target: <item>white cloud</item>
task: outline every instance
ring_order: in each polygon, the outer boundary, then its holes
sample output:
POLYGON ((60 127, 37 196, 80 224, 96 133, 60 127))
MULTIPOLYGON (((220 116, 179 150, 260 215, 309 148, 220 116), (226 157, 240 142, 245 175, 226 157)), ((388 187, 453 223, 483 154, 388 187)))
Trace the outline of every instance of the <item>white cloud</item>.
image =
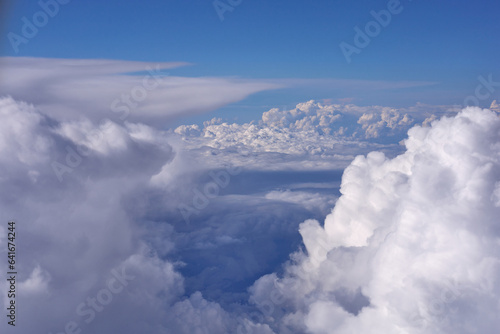
MULTIPOLYGON (((225 124, 214 120, 203 127, 189 126, 179 127, 176 134, 142 124, 109 120, 97 124, 84 117, 64 119, 48 116, 37 107, 8 98, 0 98, 0 113, 5 121, 0 126, 0 221, 18 220, 18 230, 20 307, 23 313, 18 329, 24 332, 59 332, 72 320, 86 332, 155 333, 331 333, 407 332, 412 333, 465 333, 476 328, 484 334, 498 329, 500 287, 499 230, 497 222, 500 199, 500 120, 495 113, 471 108, 455 117, 436 120, 449 109, 420 106, 403 110, 380 107, 335 106, 308 102, 287 111, 270 110, 258 124, 225 124), (228 164, 246 167, 230 177, 230 183, 186 224, 178 210, 178 204, 192 202, 195 191, 213 181, 209 172, 228 164), (379 152, 353 158, 374 148, 397 153, 397 145, 383 143, 385 138, 395 138, 409 126, 407 114, 417 123, 425 122, 426 127, 413 127, 406 142, 406 152, 392 159, 379 152), (358 120, 364 115, 370 125, 374 123, 382 143, 370 143, 358 120), (342 178, 340 199, 336 194, 340 173, 320 171, 351 163, 342 178), (51 163, 55 161, 69 166, 60 183, 51 163), (322 130, 339 126, 350 128, 343 134, 322 130), (103 309, 90 311, 93 297, 103 309), (300 245, 300 236, 307 252, 295 251, 300 245), (279 268, 291 252, 290 262, 279 268), (335 207, 321 224, 330 207, 335 207), (68 146, 75 152, 68 158, 68 146)), ((0 225, 0 257, 6 260, 5 227, 0 225)), ((0 300, 6 303, 6 282, 0 282, 0 300)))
POLYGON ((19 288, 25 293, 30 294, 34 294, 48 291, 48 284, 50 280, 48 273, 42 270, 40 266, 36 266, 33 270, 29 278, 24 281, 19 283, 19 288))
MULTIPOLYGON (((335 205, 336 197, 332 195, 328 196, 318 193, 312 193, 308 191, 302 191, 298 190, 293 191, 288 189, 283 191, 271 191, 265 195, 266 199, 283 201, 298 204, 308 209, 312 210, 316 209, 323 213, 327 214, 330 209, 335 205)), ((318 185, 312 185, 315 187, 318 185)))
POLYGON ((0 96, 9 95, 16 99, 33 103, 46 114, 61 120, 74 120, 83 117, 88 118, 95 122, 107 119, 120 122, 124 120, 144 122, 154 126, 165 126, 166 122, 176 117, 211 111, 227 104, 239 101, 254 93, 282 87, 278 85, 257 80, 247 80, 232 78, 216 78, 206 77, 194 78, 169 76, 166 70, 188 65, 187 63, 160 63, 91 59, 54 59, 14 57, 0 58, 0 66, 2 73, 0 81, 0 96), (135 72, 141 75, 128 75, 135 72))
POLYGON ((198 291, 187 299, 174 305, 174 306, 167 317, 169 326, 174 333, 198 333, 202 334, 219 333, 229 333, 235 326, 235 319, 232 319, 230 314, 225 311, 216 303, 206 301, 198 291))
POLYGON ((379 106, 362 107, 354 105, 327 104, 314 101, 299 103, 295 108, 288 110, 280 110, 275 108, 263 113, 261 121, 242 124, 228 124, 217 118, 205 123, 203 129, 196 125, 181 125, 174 132, 181 136, 191 150, 196 149, 205 160, 216 165, 222 162, 235 164, 257 169, 291 170, 334 169, 345 168, 354 156, 376 150, 392 154, 402 151, 397 144, 400 140, 404 139, 409 128, 413 125, 425 122, 427 117, 436 117, 446 114, 454 114, 452 107, 443 106, 431 107, 419 104, 411 108, 397 109, 379 106))
MULTIPOLYGON (((122 333, 155 333, 167 331, 168 325, 163 322, 168 309, 181 300, 184 289, 184 281, 173 262, 160 258, 157 253, 142 241, 143 230, 136 220, 141 213, 126 205, 128 199, 147 188, 148 180, 176 157, 167 140, 167 135, 144 125, 107 123, 99 127, 91 124, 88 120, 60 122, 44 115, 31 105, 17 102, 10 98, 2 98, 0 102, 0 113, 4 116, 3 129, 0 133, 0 166, 1 170, 0 221, 16 220, 17 280, 18 329, 23 332, 60 332, 68 324, 73 322, 84 331, 116 330, 122 333), (74 163, 60 182, 52 167, 54 161, 67 165, 68 146, 79 156, 68 161, 74 163), (114 313, 128 315, 118 321, 114 313), (120 282, 109 283, 114 277, 120 282), (94 298, 95 310, 90 298, 94 298), (148 323, 159 324, 151 327, 148 323)), ((2 225, 1 241, 2 266, 6 268, 6 231, 2 225)), ((5 306, 8 299, 6 294, 8 281, 0 283, 0 298, 5 306)), ((2 332, 8 330, 3 320, 0 326, 2 332)))
MULTIPOLYGON (((257 277, 273 269, 298 243, 297 224, 312 214, 318 216, 332 202, 314 203, 314 196, 297 192, 298 198, 265 198, 269 190, 248 189, 242 194, 222 194, 194 218, 192 227, 179 219, 177 204, 192 198, 191 187, 200 186, 199 176, 207 167, 195 165, 196 152, 190 152, 170 133, 134 123, 119 124, 110 120, 96 125, 86 119, 61 121, 47 116, 34 106, 3 97, 0 101, 0 113, 5 116, 4 129, 0 134, 0 185, 4 191, 0 195, 0 221, 16 218, 18 229, 19 266, 18 289, 23 292, 16 301, 23 310, 23 319, 17 326, 22 332, 46 331, 58 332, 73 322, 84 331, 115 331, 123 333, 150 333, 235 332, 239 326, 264 333, 272 333, 268 325, 247 320, 244 315, 246 306, 223 309, 232 303, 243 300, 245 288, 257 277), (66 166, 60 182, 53 168, 54 161, 66 166), (304 207, 297 203, 302 195, 309 198, 309 204, 304 207), (123 287, 113 281, 117 274, 121 277, 123 287), (258 241, 253 240, 255 235, 262 235, 258 241), (278 239, 287 239, 287 245, 278 239), (51 306, 40 309, 45 303, 51 306)), ((6 282, 1 282, 0 299, 5 303, 6 282)), ((0 245, 6 245, 6 234, 3 225, 0 234, 0 245)), ((6 247, 1 247, 0 254, 6 261, 6 247)), ((263 174, 264 182, 274 176, 263 174)), ((3 331, 7 325, 2 321, 0 327, 3 331)), ((304 184, 310 188, 316 185, 304 184)))
POLYGON ((301 225, 300 230, 308 255, 297 253, 293 256, 294 263, 287 267, 284 277, 278 280, 275 275, 263 276, 252 288, 254 303, 262 306, 273 292, 281 297, 281 306, 286 310, 272 314, 280 319, 275 328, 317 333, 468 333, 472 332, 495 333, 499 325, 500 269, 500 230, 498 225, 497 184, 500 177, 500 120, 495 113, 475 108, 468 108, 455 117, 441 119, 429 127, 413 127, 405 143, 407 151, 393 159, 387 159, 382 153, 371 153, 366 157, 358 156, 345 171, 342 181, 341 196, 322 227, 318 222, 309 220, 301 225))

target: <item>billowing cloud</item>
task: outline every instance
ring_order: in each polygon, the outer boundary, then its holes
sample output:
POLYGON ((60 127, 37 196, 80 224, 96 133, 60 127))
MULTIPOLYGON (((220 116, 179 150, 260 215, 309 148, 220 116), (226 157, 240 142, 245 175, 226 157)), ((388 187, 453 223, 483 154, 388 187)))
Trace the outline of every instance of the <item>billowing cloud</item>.
MULTIPOLYGON (((253 174, 249 171, 232 171, 227 186, 221 170, 207 170, 195 152, 191 152, 171 133, 136 123, 117 123, 110 120, 96 124, 85 118, 77 120, 60 120, 47 115, 34 106, 9 97, 0 99, 0 113, 4 119, 0 136, 0 185, 3 190, 0 199, 0 240, 2 263, 6 268, 7 233, 6 222, 13 219, 17 222, 17 289, 22 292, 16 300, 24 321, 19 318, 15 328, 24 332, 39 331, 57 333, 70 329, 81 329, 82 333, 106 330, 124 333, 150 333, 235 332, 238 326, 270 334, 269 326, 246 318, 246 289, 259 277, 274 270, 299 243, 298 224, 308 217, 322 217, 335 200, 335 195, 321 196, 313 192, 337 187, 334 183, 325 189, 313 176, 302 175, 302 183, 287 188, 288 178, 271 173, 253 174), (179 205, 190 205, 216 177, 219 196, 209 198, 203 207, 198 206, 186 222, 179 205), (307 199, 307 205, 296 204, 307 199)), ((2 305, 6 307, 8 281, 0 283, 2 305)), ((5 321, 0 326, 3 331, 9 329, 5 321)))
MULTIPOLYGON (((56 333, 77 329, 87 332, 107 330, 123 332, 167 333, 165 322, 167 310, 179 301, 184 292, 184 279, 177 271, 175 263, 159 257, 157 252, 140 239, 141 227, 135 220, 137 214, 125 206, 127 198, 142 190, 151 177, 172 161, 176 155, 164 134, 147 126, 131 124, 124 126, 109 122, 101 126, 92 125, 88 120, 61 122, 40 113, 36 107, 3 97, 0 101, 0 112, 4 120, 0 137, 1 194, 0 199, 0 220, 4 222, 0 227, 0 242, 3 268, 7 268, 7 221, 14 219, 17 223, 16 231, 17 315, 16 330, 27 333, 35 332, 56 333), (119 321, 113 314, 128 315, 119 321)), ((2 306, 6 310, 8 301, 7 294, 9 281, 0 282, 2 306)), ((2 333, 11 327, 3 320, 0 325, 2 333)))
MULTIPOLYGON (((0 113, 4 121, 0 127, 0 222, 0 264, 6 268, 7 220, 16 219, 17 225, 19 311, 17 331, 55 333, 80 329, 85 332, 156 333, 349 333, 354 332, 463 333, 470 332, 493 333, 498 327, 500 285, 498 212, 500 204, 500 121, 496 113, 472 108, 440 120, 441 113, 449 113, 442 107, 423 113, 379 107, 348 106, 349 112, 311 102, 285 112, 278 110, 267 112, 260 123, 239 125, 210 122, 202 128, 188 125, 169 132, 140 123, 105 120, 97 123, 85 117, 62 119, 40 110, 37 106, 6 97, 0 99, 0 113), (329 128, 353 114, 351 125, 363 131, 359 118, 372 113, 375 125, 380 123, 380 138, 396 138, 406 126, 405 115, 424 126, 412 127, 404 146, 371 142, 363 135, 325 133, 321 128, 329 128), (358 156, 353 155, 379 149, 387 151, 358 156), (342 170, 337 167, 349 164, 341 180, 342 170)), ((0 299, 5 310, 8 281, 0 282, 0 299)), ((0 322, 0 330, 7 333, 7 322, 0 322)))
POLYGON ((398 109, 380 106, 361 107, 351 104, 345 105, 308 101, 288 110, 282 110, 275 108, 263 113, 261 121, 242 124, 228 124, 217 118, 204 123, 203 127, 196 125, 182 125, 175 129, 175 133, 179 134, 190 149, 195 149, 215 164, 230 161, 235 164, 249 166, 256 169, 300 169, 304 170, 344 168, 357 154, 365 154, 374 150, 383 151, 389 154, 394 154, 401 151, 398 142, 405 138, 409 128, 416 124, 427 123, 439 116, 455 114, 453 106, 428 106, 419 104, 413 107, 398 109))
POLYGON ((468 108, 456 116, 433 122, 432 127, 413 127, 405 143, 406 152, 392 159, 376 152, 357 157, 344 172, 341 188, 342 195, 323 225, 314 220, 307 220, 299 226, 306 251, 294 254, 282 277, 272 274, 260 278, 252 288, 252 300, 268 318, 272 318, 275 332, 284 333, 495 333, 500 325, 498 315, 500 311, 500 227, 498 223, 500 208, 498 199, 500 179, 500 119, 496 113, 476 108, 468 108))

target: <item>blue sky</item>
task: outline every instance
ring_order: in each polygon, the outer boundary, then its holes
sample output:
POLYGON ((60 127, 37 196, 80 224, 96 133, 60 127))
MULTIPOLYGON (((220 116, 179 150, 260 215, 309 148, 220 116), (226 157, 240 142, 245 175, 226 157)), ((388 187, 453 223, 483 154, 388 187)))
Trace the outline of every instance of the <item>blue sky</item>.
POLYGON ((5 0, 0 11, 0 166, 0 246, 0 268, 13 267, 11 255, 15 239, 16 297, 11 296, 12 279, 0 278, 0 333, 240 334, 454 333, 498 333, 500 322, 500 122, 500 84, 498 31, 500 26, 498 1, 364 0, 215 0, 219 6, 233 6, 220 18, 212 0, 143 1, 91 0, 5 0), (458 107, 472 101, 488 109, 458 107), (19 315, 15 329, 4 319, 13 317, 19 315), (17 240, 7 222, 15 218, 17 240))
POLYGON ((387 9, 388 1, 366 1, 244 0, 231 11, 225 12, 223 22, 219 18, 211 0, 168 1, 152 0, 145 3, 117 1, 73 1, 61 6, 59 13, 49 21, 29 43, 21 45, 16 55, 6 37, 8 32, 20 33, 23 15, 30 18, 41 9, 37 1, 12 2, 3 8, 5 18, 1 55, 8 56, 49 57, 64 58, 97 58, 151 61, 187 61, 194 65, 173 70, 171 75, 194 76, 232 76, 248 78, 317 78, 434 82, 436 85, 384 92, 349 91, 340 92, 328 85, 319 85, 259 93, 228 108, 250 110, 289 105, 311 99, 325 99, 354 98, 353 102, 361 105, 380 104, 392 106, 406 106, 421 102, 435 104, 461 103, 477 87, 477 76, 493 74, 493 78, 500 76, 497 66, 500 52, 495 32, 499 31, 498 2, 491 0, 472 2, 463 0, 438 2, 427 0, 401 0, 402 12, 393 16, 390 24, 374 37, 368 46, 352 56, 352 62, 348 64, 339 47, 340 42, 353 43, 355 25, 362 28, 373 19, 369 12, 387 9))

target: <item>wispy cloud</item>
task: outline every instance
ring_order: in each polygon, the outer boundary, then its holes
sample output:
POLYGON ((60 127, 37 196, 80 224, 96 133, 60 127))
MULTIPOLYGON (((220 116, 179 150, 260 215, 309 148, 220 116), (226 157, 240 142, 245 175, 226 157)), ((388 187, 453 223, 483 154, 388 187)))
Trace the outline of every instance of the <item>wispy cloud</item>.
POLYGON ((189 65, 181 62, 163 63, 86 59, 62 59, 16 58, 7 57, 0 59, 0 68, 2 75, 0 81, 0 95, 9 95, 16 99, 34 103, 46 114, 61 119, 75 119, 84 116, 94 120, 119 118, 125 109, 131 115, 127 120, 144 122, 160 126, 172 118, 211 111, 227 104, 239 101, 254 93, 280 87, 278 83, 272 83, 261 80, 250 80, 234 78, 199 77, 177 77, 167 74, 167 70, 189 65))

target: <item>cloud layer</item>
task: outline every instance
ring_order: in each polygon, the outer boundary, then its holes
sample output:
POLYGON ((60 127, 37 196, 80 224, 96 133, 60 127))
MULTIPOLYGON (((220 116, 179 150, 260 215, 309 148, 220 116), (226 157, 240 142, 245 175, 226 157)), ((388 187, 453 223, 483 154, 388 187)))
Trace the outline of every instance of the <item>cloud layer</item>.
MULTIPOLYGON (((272 110, 265 113, 260 123, 239 125, 208 121, 203 128, 188 125, 169 132, 139 123, 108 120, 98 123, 84 117, 70 118, 48 115, 37 107, 8 97, 0 99, 1 128, 0 135, 0 221, 0 254, 6 267, 6 221, 14 218, 18 223, 18 304, 22 313, 16 331, 58 333, 77 327, 83 332, 162 333, 494 333, 498 327, 500 287, 500 230, 498 223, 500 204, 500 120, 496 112, 470 108, 456 115, 445 108, 420 106, 403 110, 380 107, 337 106, 308 102, 288 111, 272 110), (424 125, 411 127, 402 147, 397 144, 407 129, 417 123, 424 125), (386 151, 357 156, 373 149, 386 151), (347 165, 340 184, 341 166, 347 165)), ((0 298, 6 306, 6 282, 0 282, 0 298)), ((1 322, 0 329, 7 332, 6 322, 1 322)))
MULTIPOLYGON (((268 326, 246 320, 246 289, 260 276, 275 269, 299 243, 298 225, 304 218, 324 216, 335 201, 336 195, 313 192, 318 181, 316 176, 302 175, 299 182, 288 191, 278 188, 289 180, 283 175, 270 187, 268 180, 277 176, 264 173, 251 176, 259 185, 239 187, 248 183, 249 172, 232 172, 230 184, 205 207, 201 208, 186 221, 179 210, 180 204, 192 205, 194 196, 213 180, 210 172, 220 175, 220 170, 208 171, 206 166, 196 165, 200 160, 170 133, 137 123, 116 123, 110 120, 96 124, 87 119, 61 120, 45 115, 35 106, 9 98, 1 98, 0 111, 4 120, 0 137, 1 173, 0 219, 6 223, 0 226, 0 254, 5 268, 7 235, 6 221, 17 220, 17 262, 19 295, 16 302, 23 311, 15 330, 31 332, 61 333, 67 328, 78 328, 83 332, 116 331, 123 333, 191 333, 199 331, 209 333, 233 333, 241 321, 248 327, 267 330, 268 326), (306 205, 297 205, 304 198, 306 205)), ((7 302, 7 282, 1 282, 0 297, 4 306, 7 302)), ((11 328, 2 321, 2 332, 11 328)), ((323 190, 337 187, 329 184, 323 190)))
POLYGON ((410 127, 417 124, 428 126, 431 121, 443 115, 456 114, 453 107, 417 105, 413 107, 400 109, 378 106, 361 107, 352 104, 344 105, 323 103, 312 101, 298 104, 294 109, 282 110, 275 108, 263 113, 261 121, 242 124, 228 124, 217 118, 204 123, 203 127, 196 125, 182 125, 175 129, 175 133, 179 134, 190 150, 197 150, 200 156, 204 156, 206 161, 216 165, 222 161, 248 166, 256 169, 319 170, 345 168, 356 155, 365 154, 374 150, 383 151, 390 155, 400 152, 402 148, 398 143, 405 138, 410 127))
POLYGON ((202 77, 198 78, 169 76, 168 70, 188 65, 187 63, 161 63, 89 59, 55 59, 12 57, 0 58, 1 75, 0 80, 0 95, 9 95, 16 99, 34 103, 46 114, 63 120, 75 120, 82 116, 97 122, 108 118, 114 121, 138 121, 161 127, 175 117, 190 115, 217 109, 229 103, 236 102, 254 93, 280 87, 280 85, 259 81, 230 78, 220 78, 202 77))

